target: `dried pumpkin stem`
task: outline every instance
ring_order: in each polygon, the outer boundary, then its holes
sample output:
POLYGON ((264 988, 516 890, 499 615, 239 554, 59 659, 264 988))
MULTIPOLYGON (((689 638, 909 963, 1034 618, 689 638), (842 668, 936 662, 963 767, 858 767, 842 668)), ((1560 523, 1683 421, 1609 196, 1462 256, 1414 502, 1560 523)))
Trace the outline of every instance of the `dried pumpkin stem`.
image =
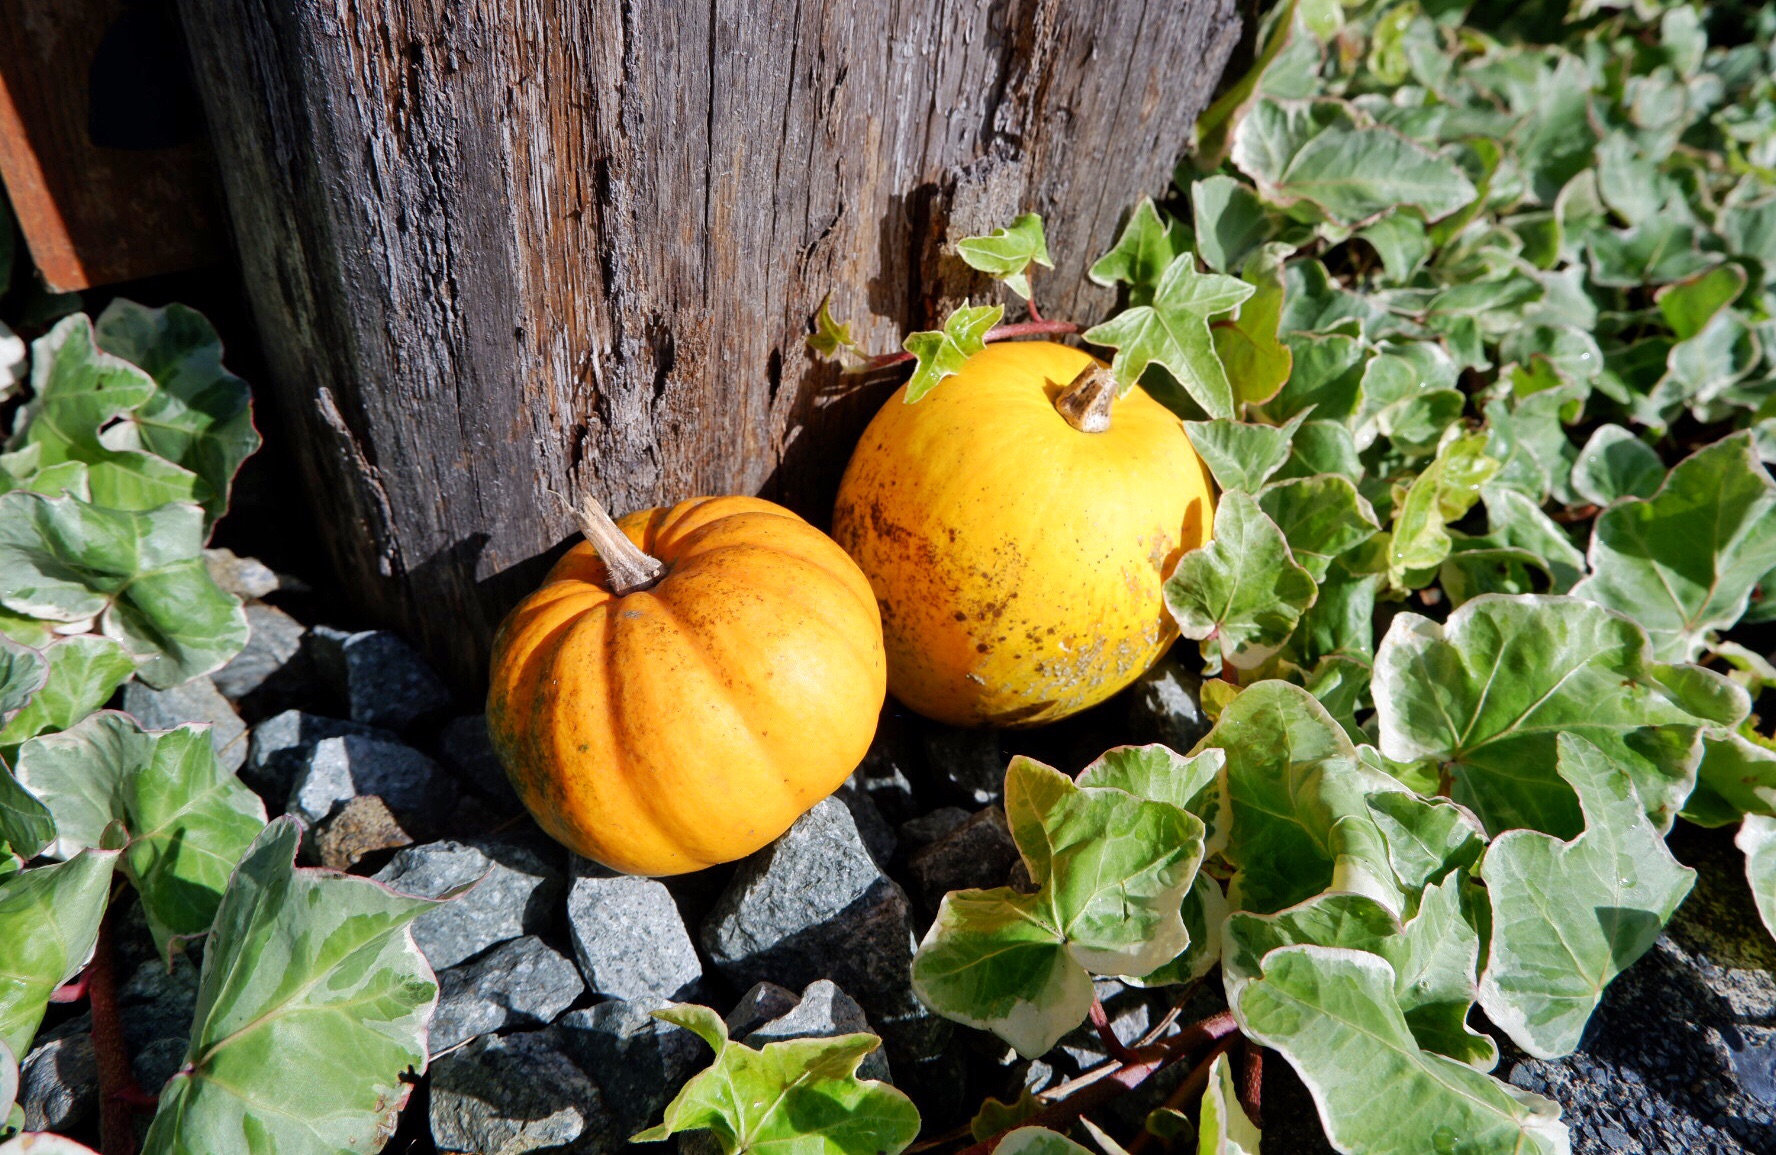
POLYGON ((1118 383, 1109 369, 1093 364, 1088 366, 1055 398, 1054 407, 1072 428, 1087 433, 1100 433, 1109 430, 1111 422, 1111 408, 1120 391, 1118 383))
POLYGON ((606 565, 611 590, 620 596, 646 589, 658 582, 665 575, 665 567, 657 560, 635 546, 596 500, 588 493, 573 513, 585 537, 606 565))

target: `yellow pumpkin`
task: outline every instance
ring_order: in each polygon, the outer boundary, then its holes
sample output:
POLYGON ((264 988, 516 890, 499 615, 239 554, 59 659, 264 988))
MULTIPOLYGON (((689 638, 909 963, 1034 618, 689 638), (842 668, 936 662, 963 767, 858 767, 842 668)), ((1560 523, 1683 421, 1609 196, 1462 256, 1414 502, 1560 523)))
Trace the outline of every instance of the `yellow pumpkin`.
POLYGON ((542 586, 511 611, 496 640, 487 713, 490 736, 522 800, 545 830, 576 853, 630 874, 671 875, 739 858, 767 844, 843 783, 868 750, 885 694, 885 662, 876 603, 860 570, 832 540, 786 509, 753 497, 708 497, 635 513, 614 524, 590 501, 580 517, 588 538, 560 559, 542 586))
POLYGON ((1177 629, 1163 602, 1162 583, 1181 554, 1206 542, 1213 522, 1213 484, 1177 417, 1138 388, 1117 399, 1108 371, 1080 350, 1045 341, 990 344, 921 400, 909 405, 897 391, 868 426, 841 481, 832 533, 867 574, 881 609, 892 694, 923 715, 956 725, 1022 726, 1051 722, 1102 701, 1146 671, 1175 638, 1177 629))

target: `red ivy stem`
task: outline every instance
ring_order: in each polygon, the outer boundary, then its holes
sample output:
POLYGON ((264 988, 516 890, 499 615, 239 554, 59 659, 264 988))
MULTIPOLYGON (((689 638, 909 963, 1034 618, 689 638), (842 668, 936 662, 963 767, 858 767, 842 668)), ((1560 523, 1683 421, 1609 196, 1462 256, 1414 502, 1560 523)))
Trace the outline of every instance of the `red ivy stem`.
POLYGON ((1262 1129, 1262 1093, 1263 1049, 1249 1040, 1243 1040, 1239 1084, 1239 1097, 1244 1111, 1254 1126, 1262 1129))
POLYGON ((48 1001, 53 1004, 71 1004, 87 996, 90 974, 84 970, 71 981, 56 988, 51 992, 48 1001))
MULTIPOLYGON (((1238 1027, 1231 1011, 1223 1011, 1201 1021, 1153 1047, 1134 1052, 1131 1058, 1106 1076, 1043 1108, 1016 1126, 1053 1127, 1066 1124, 1139 1086, 1155 1073, 1189 1054, 1204 1043, 1215 1043, 1217 1052, 1233 1043, 1238 1027)), ((990 1155, 1011 1128, 962 1150, 961 1155, 990 1155)))
MULTIPOLYGON (((988 343, 1020 337, 1044 335, 1073 335, 1082 332, 1081 326, 1065 321, 1039 319, 995 327, 984 334, 983 341, 988 343)), ((869 357, 860 368, 860 372, 871 372, 915 361, 915 354, 903 350, 869 357)))
POLYGON ((117 907, 114 902, 101 921, 92 961, 86 975, 92 1015, 92 1037, 98 1076, 100 1104, 100 1149, 103 1155, 135 1155, 134 1106, 130 1098, 140 1093, 134 1078, 119 1015, 112 943, 112 927, 117 907))
POLYGON ((1117 1037, 1110 1023, 1105 1009, 1100 999, 1094 995, 1089 1014, 1089 1019, 1111 1058, 1123 1063, 1138 1059, 1132 1050, 1117 1037))

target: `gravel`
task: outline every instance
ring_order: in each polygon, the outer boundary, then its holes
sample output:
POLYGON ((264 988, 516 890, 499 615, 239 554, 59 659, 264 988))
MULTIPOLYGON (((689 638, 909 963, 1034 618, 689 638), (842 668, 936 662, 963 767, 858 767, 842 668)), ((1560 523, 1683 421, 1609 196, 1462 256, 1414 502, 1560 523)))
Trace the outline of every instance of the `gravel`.
POLYGON ((121 707, 149 730, 168 730, 187 723, 208 724, 213 748, 220 764, 229 771, 237 771, 246 761, 248 749, 247 728, 229 701, 208 677, 197 677, 169 689, 157 690, 133 679, 124 686, 121 707))
POLYGON ((585 859, 575 858, 568 891, 567 912, 574 953, 588 986, 600 995, 633 1000, 689 1000, 696 997, 703 975, 702 964, 670 891, 656 879, 619 875, 585 859))
POLYGON ((348 721, 290 709, 277 714, 255 725, 250 734, 247 757, 240 771, 241 780, 264 797, 280 803, 286 800, 295 781, 318 743, 329 738, 352 736, 398 741, 392 733, 348 721))
POLYGON ((487 1035, 436 1061, 432 1066, 429 1117, 433 1140, 440 1151, 508 1155, 544 1149, 582 1155, 615 1151, 626 1137, 614 1129, 598 1087, 564 1054, 564 1038, 551 1029, 508 1036, 487 1035))
POLYGON ((428 1042, 434 1055, 476 1036, 514 1026, 547 1024, 574 1002, 586 989, 573 962, 534 936, 525 936, 495 947, 485 955, 439 973, 439 1002, 428 1042))
POLYGON ((399 892, 436 898, 463 887, 469 887, 451 901, 422 915, 413 924, 414 938, 434 970, 444 970, 495 945, 527 934, 547 931, 564 885, 563 872, 531 847, 512 839, 487 838, 430 843, 401 850, 374 877, 399 892))
POLYGON ((374 630, 354 633, 323 626, 309 631, 308 641, 321 676, 347 704, 349 716, 353 721, 401 732, 422 721, 439 718, 449 709, 450 697, 445 685, 410 645, 392 632, 374 630))
POLYGON ((322 738, 307 752, 290 793, 288 811, 313 824, 322 821, 357 795, 378 795, 406 829, 422 831, 435 828, 448 813, 457 793, 455 783, 427 756, 408 746, 385 738, 359 735, 322 738))
POLYGON ((557 1024, 568 1054, 598 1086, 616 1125, 615 1133, 623 1138, 658 1122, 664 1107, 691 1076, 710 1062, 711 1050, 691 1032, 654 1018, 650 1012, 664 1003, 641 1003, 624 1000, 612 1000, 564 1015, 557 1024))

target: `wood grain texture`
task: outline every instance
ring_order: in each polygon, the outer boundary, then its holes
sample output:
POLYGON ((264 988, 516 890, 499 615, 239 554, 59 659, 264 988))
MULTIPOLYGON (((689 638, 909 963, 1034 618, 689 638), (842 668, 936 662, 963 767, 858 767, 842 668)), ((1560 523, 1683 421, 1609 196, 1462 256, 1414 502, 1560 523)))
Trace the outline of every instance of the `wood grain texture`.
POLYGON ((1239 33, 1234 0, 998 0, 921 0, 835 5, 802 0, 720 0, 698 5, 603 0, 181 0, 278 402, 295 425, 335 558, 372 616, 413 634, 461 688, 478 685, 492 629, 575 530, 564 498, 589 488, 615 513, 707 492, 765 493, 823 524, 849 447, 893 383, 846 380, 805 353, 803 337, 824 293, 870 348, 886 349, 983 282, 945 253, 944 242, 1032 209, 1045 214, 1058 267, 1036 279, 1045 312, 1092 321, 1112 302, 1082 275, 1140 194, 1161 191, 1239 33))
POLYGON ((194 113, 182 109, 175 25, 150 5, 128 13, 122 0, 7 0, 0 8, 0 175, 38 268, 51 290, 70 291, 187 269, 222 257, 227 251, 221 207, 217 202, 212 164, 194 113), (94 112, 94 99, 112 102, 94 112), (95 123, 105 141, 94 142, 95 123))

